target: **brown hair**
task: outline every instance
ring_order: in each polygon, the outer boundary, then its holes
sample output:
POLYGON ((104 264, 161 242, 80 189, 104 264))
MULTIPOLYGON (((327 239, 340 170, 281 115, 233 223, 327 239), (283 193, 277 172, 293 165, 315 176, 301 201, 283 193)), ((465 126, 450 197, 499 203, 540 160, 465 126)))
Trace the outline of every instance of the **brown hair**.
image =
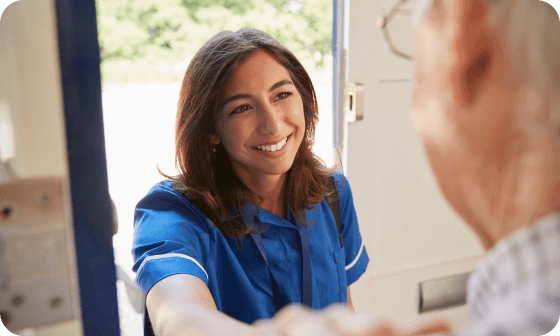
POLYGON ((272 37, 261 31, 249 28, 242 28, 236 32, 222 31, 205 43, 190 62, 181 86, 176 123, 176 147, 175 162, 179 175, 173 178, 174 188, 195 204, 214 224, 225 235, 235 237, 241 247, 239 237, 251 231, 246 225, 234 219, 230 214, 231 210, 238 212, 248 199, 257 205, 263 200, 243 184, 232 169, 227 152, 220 142, 216 147, 210 142, 210 135, 215 133, 215 119, 221 105, 223 89, 237 65, 257 50, 262 50, 268 53, 287 69, 303 101, 305 125, 305 135, 287 176, 287 202, 295 217, 301 222, 307 224, 302 215, 303 211, 320 202, 326 194, 327 178, 335 169, 327 169, 323 161, 312 152, 316 124, 318 120, 318 109, 315 92, 310 77, 295 56, 272 37))

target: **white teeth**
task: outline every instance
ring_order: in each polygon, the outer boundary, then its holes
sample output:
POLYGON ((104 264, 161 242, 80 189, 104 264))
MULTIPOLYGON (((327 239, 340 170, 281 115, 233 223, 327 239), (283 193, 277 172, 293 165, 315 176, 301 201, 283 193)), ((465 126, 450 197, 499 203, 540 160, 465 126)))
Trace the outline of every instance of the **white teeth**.
POLYGON ((287 137, 277 144, 270 146, 255 146, 255 148, 264 151, 268 151, 272 152, 280 150, 285 145, 287 141, 287 137))

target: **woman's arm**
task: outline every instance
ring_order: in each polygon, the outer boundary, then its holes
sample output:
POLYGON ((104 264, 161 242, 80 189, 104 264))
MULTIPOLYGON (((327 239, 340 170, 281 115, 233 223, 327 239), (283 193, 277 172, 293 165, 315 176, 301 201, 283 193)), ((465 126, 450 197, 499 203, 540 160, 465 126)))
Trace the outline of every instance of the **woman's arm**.
MULTIPOLYGON (((373 335, 408 336, 436 332, 449 332, 449 327, 440 321, 422 324, 420 328, 416 327, 412 332, 403 332, 366 314, 356 314, 343 305, 335 305, 323 311, 312 311, 300 305, 290 305, 281 310, 273 319, 261 321, 255 325, 248 325, 238 321, 218 311, 211 295, 205 283, 195 276, 186 274, 176 274, 157 282, 147 294, 147 307, 156 336, 219 335, 254 335, 263 336, 272 334, 293 335, 319 334, 324 335, 373 335)), ((351 300, 349 295, 349 304, 351 307, 351 300)))
POLYGON ((203 281, 197 277, 189 274, 178 274, 167 277, 156 283, 147 294, 146 305, 154 331, 157 336, 194 335, 246 335, 252 330, 251 326, 230 317, 218 311, 209 289, 203 281))

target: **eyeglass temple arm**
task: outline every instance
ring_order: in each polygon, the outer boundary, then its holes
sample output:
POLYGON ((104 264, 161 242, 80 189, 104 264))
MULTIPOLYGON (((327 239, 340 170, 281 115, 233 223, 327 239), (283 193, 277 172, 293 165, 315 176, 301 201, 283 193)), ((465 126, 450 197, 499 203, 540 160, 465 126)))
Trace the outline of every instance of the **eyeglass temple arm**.
POLYGON ((400 7, 410 0, 400 0, 392 9, 387 15, 382 17, 378 18, 377 24, 383 31, 384 38, 389 47, 390 51, 399 56, 410 61, 414 59, 413 57, 397 49, 393 44, 387 29, 387 25, 390 20, 400 11, 400 7))

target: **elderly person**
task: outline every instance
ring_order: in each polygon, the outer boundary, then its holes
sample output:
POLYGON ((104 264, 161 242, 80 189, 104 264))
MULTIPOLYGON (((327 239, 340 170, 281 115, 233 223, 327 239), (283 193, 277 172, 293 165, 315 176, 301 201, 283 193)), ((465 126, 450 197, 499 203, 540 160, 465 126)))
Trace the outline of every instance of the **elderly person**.
MULTIPOLYGON (((433 3, 420 3, 423 12, 416 30, 416 67, 412 98, 413 120, 440 187, 448 202, 480 238, 488 253, 469 278, 467 300, 472 324, 460 333, 466 335, 544 335, 557 325, 560 312, 560 24, 557 13, 547 3, 535 0, 434 0, 433 3)), ((404 335, 421 331, 377 323, 361 315, 355 317, 341 307, 316 315, 293 308, 276 316, 276 325, 285 326, 281 331, 297 333, 314 325, 329 326, 330 334, 404 335)), ((445 331, 445 324, 434 323, 430 326, 445 331)))
POLYGON ((515 0, 496 2, 477 0, 441 0, 428 7, 423 21, 417 28, 417 60, 412 99, 414 124, 419 134, 440 187, 448 201, 455 210, 478 235, 486 249, 491 250, 469 278, 467 299, 472 325, 467 334, 480 335, 543 335, 555 327, 560 313, 560 38, 560 22, 553 8, 545 2, 533 0, 515 0))

